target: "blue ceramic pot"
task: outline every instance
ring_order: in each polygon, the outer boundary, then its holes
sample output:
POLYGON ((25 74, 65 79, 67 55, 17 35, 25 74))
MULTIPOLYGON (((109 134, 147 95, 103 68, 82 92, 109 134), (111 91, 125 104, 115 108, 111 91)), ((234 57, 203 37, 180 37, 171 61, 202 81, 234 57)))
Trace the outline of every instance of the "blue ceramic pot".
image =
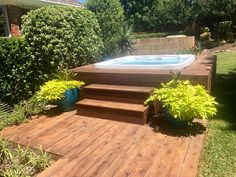
POLYGON ((72 88, 74 89, 70 89, 65 92, 65 98, 61 100, 58 101, 58 105, 62 110, 63 111, 65 112, 74 110, 75 108, 75 104, 77 101, 79 97, 79 89, 77 88, 72 88))
POLYGON ((175 118, 169 113, 168 108, 164 108, 166 107, 162 108, 163 110, 164 115, 164 119, 166 120, 168 124, 172 126, 174 128, 185 128, 193 121, 191 120, 179 120, 175 118))

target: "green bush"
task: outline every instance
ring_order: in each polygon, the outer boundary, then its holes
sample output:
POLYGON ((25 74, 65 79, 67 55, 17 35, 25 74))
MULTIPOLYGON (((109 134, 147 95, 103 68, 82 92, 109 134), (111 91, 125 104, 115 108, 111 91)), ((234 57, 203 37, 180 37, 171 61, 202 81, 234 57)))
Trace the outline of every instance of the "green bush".
POLYGON ((88 0, 86 5, 88 9, 95 13, 101 28, 103 37, 104 44, 105 48, 103 54, 105 57, 108 56, 113 56, 118 54, 119 52, 119 44, 121 36, 120 32, 122 31, 122 26, 124 19, 124 11, 121 4, 119 0, 88 0))
POLYGON ((34 74, 35 70, 32 67, 33 62, 31 57, 31 53, 29 48, 27 44, 23 38, 0 38, 0 100, 7 103, 12 105, 17 103, 22 100, 29 98, 33 94, 35 87, 35 81, 34 74))
POLYGON ((49 81, 45 83, 37 93, 37 99, 42 101, 46 101, 54 103, 56 101, 61 99, 65 97, 65 91, 69 89, 75 88, 79 88, 84 85, 84 82, 77 81, 73 80, 59 80, 56 79, 49 81))
POLYGON ((171 115, 175 118, 179 120, 192 120, 195 118, 199 118, 206 119, 215 115, 217 111, 216 106, 218 104, 215 100, 215 98, 208 94, 208 93, 204 88, 203 86, 199 85, 194 86, 188 81, 182 81, 175 79, 165 84, 162 84, 162 88, 158 89, 158 88, 154 90, 153 94, 146 100, 145 104, 149 104, 154 102, 157 101, 161 102, 165 108, 167 108, 171 115))
POLYGON ((70 68, 95 62, 100 60, 103 47, 103 44, 101 36, 101 31, 95 15, 91 12, 85 9, 72 7, 56 6, 52 6, 48 7, 43 7, 39 9, 31 11, 22 18, 22 34, 25 38, 31 49, 32 53, 33 66, 31 68, 34 73, 35 78, 40 85, 45 81, 51 79, 52 73, 53 73, 61 68, 70 68))
POLYGON ((236 28, 232 21, 221 21, 223 22, 216 23, 214 27, 213 34, 214 34, 214 38, 220 40, 226 40, 228 42, 233 42, 235 41, 234 34, 236 32, 236 28))

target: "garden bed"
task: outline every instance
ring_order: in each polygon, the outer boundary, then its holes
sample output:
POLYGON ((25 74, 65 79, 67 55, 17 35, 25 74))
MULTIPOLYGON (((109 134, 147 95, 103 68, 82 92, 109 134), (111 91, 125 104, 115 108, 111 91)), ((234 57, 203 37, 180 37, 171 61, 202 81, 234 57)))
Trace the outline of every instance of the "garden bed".
POLYGON ((30 148, 21 146, 20 145, 16 145, 7 141, 7 140, 0 139, 0 176, 10 177, 25 176, 34 176, 36 175, 51 165, 54 161, 52 156, 41 149, 42 150, 31 150, 30 148))

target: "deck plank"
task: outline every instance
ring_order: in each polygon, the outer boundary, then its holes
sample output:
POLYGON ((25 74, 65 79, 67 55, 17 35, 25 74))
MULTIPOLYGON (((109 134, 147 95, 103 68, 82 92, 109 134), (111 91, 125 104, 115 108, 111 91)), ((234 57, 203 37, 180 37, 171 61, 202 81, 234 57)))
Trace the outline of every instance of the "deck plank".
POLYGON ((38 148, 41 146, 45 150, 49 152, 61 156, 58 160, 39 175, 39 177, 79 177, 83 176, 90 177, 111 177, 109 176, 120 177, 126 176, 135 177, 154 177, 158 176, 165 177, 169 176, 172 177, 196 177, 200 157, 203 146, 204 134, 199 134, 192 136, 187 136, 171 135, 154 131, 151 127, 103 119, 94 118, 76 115, 75 112, 60 115, 52 118, 42 117, 38 119, 32 120, 25 124, 8 128, 3 131, 4 138, 8 138, 12 141, 38 148))
POLYGON ((155 157, 161 150, 164 143, 166 139, 166 135, 162 135, 158 136, 152 136, 149 140, 150 143, 148 147, 148 142, 147 145, 143 148, 145 148, 145 151, 143 152, 139 152, 139 153, 136 159, 135 163, 133 163, 133 167, 129 173, 129 176, 132 177, 141 177, 145 176, 155 157))
POLYGON ((46 142, 42 141, 42 139, 46 136, 50 136, 63 130, 62 128, 63 126, 67 126, 71 124, 73 124, 73 120, 70 120, 70 118, 74 115, 68 114, 68 115, 61 117, 52 121, 47 124, 47 122, 44 122, 43 126, 38 126, 38 129, 34 129, 34 131, 32 132, 19 133, 19 138, 15 140, 20 143, 28 146, 29 145, 33 147, 38 147, 44 143, 46 142))
POLYGON ((135 154, 136 153, 138 144, 144 140, 147 135, 143 129, 137 129, 139 130, 135 132, 125 137, 125 138, 121 143, 117 144, 108 144, 108 147, 103 148, 103 151, 96 154, 98 158, 94 159, 93 162, 89 168, 86 165, 86 169, 85 173, 81 173, 81 176, 86 176, 91 177, 96 175, 98 176, 110 166, 112 162, 116 162, 120 164, 125 165, 122 157, 126 157, 125 158, 126 163, 131 157, 131 154, 135 154), (130 137, 134 137, 131 141, 130 137), (118 162, 117 162, 117 158, 118 158, 118 162), (120 159, 123 161, 119 161, 120 159))
POLYGON ((79 151, 79 148, 83 149, 82 148, 87 146, 96 139, 104 133, 106 132, 106 130, 113 126, 114 122, 106 121, 99 121, 91 127, 81 127, 81 129, 79 129, 75 128, 75 131, 72 131, 72 133, 68 135, 68 134, 64 136, 64 137, 60 139, 55 141, 55 143, 51 143, 51 146, 47 146, 47 148, 52 149, 53 152, 62 155, 64 155, 68 153, 74 149, 76 149, 76 151, 79 151), (67 143, 67 146, 65 146, 65 143, 67 143))
POLYGON ((145 176, 146 177, 148 177, 161 176, 164 171, 167 170, 167 165, 172 162, 171 161, 173 158, 175 154, 175 151, 178 146, 178 143, 180 139, 179 137, 172 137, 168 136, 167 138, 166 136, 166 140, 163 145, 161 150, 156 156, 154 159, 154 160, 147 172, 145 176))
POLYGON ((191 141, 189 146, 188 151, 186 155, 185 160, 183 163, 183 165, 181 171, 179 175, 179 177, 193 177, 197 176, 199 163, 200 159, 201 151, 202 153, 203 145, 204 135, 199 135, 195 137, 191 137, 191 141))
POLYGON ((5 131, 5 128, 3 131, 3 135, 1 136, 9 138, 13 141, 17 141, 15 139, 18 135, 18 139, 21 138, 26 138, 26 136, 30 136, 34 135, 32 133, 41 129, 47 127, 60 121, 66 117, 71 116, 75 113, 73 112, 67 112, 60 115, 54 117, 50 117, 50 118, 46 116, 43 116, 37 119, 30 120, 30 125, 29 123, 25 123, 18 126, 13 126, 12 128, 14 129, 11 131, 5 131))

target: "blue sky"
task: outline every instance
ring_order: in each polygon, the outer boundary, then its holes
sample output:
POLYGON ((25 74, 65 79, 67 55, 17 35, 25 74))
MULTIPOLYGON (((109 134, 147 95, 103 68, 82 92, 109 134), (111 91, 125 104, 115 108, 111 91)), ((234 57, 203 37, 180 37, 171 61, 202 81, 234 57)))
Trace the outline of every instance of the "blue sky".
POLYGON ((78 0, 82 3, 85 3, 86 0, 78 0))

